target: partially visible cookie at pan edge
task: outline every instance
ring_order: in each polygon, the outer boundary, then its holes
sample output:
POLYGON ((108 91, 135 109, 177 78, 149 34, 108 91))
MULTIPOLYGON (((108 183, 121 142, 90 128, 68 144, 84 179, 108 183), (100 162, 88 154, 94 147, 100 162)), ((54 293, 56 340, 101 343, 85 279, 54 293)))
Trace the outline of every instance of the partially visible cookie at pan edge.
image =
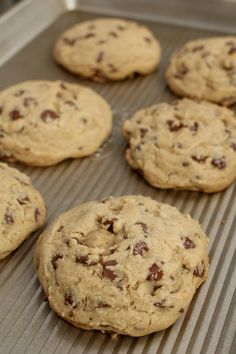
POLYGON ((112 127, 112 112, 107 102, 98 94, 94 91, 84 86, 60 81, 27 81, 12 86, 0 92, 0 159, 8 161, 11 160, 18 160, 28 165, 43 166, 49 166, 69 158, 78 158, 90 155, 97 151, 102 144, 110 135, 112 127))
POLYGON ((232 105, 236 103, 236 36, 226 36, 224 37, 216 37, 193 40, 188 42, 173 55, 166 73, 167 80, 170 87, 177 95, 193 98, 198 98, 228 106, 232 105))
POLYGON ((235 180, 236 176, 236 117, 232 110, 204 101, 195 101, 188 99, 181 99, 170 104, 160 103, 139 111, 124 123, 123 130, 129 142, 129 146, 126 152, 127 159, 132 168, 137 169, 151 185, 158 188, 167 188, 200 191, 212 193, 223 190, 235 180))
POLYGON ((206 280, 208 272, 208 241, 198 222, 194 220, 188 215, 183 215, 175 208, 142 196, 125 196, 117 198, 109 198, 100 202, 95 201, 83 204, 63 214, 48 227, 38 240, 35 252, 35 263, 39 279, 47 296, 51 308, 62 317, 79 328, 104 331, 134 336, 140 336, 164 329, 173 324, 186 310, 197 288, 206 280))
POLYGON ((95 81, 104 82, 108 80, 121 80, 136 74, 147 74, 151 72, 158 66, 161 56, 161 50, 159 42, 148 28, 135 22, 116 18, 98 18, 98 19, 86 21, 75 25, 64 32, 58 39, 54 47, 54 56, 56 61, 70 71, 83 77, 91 79, 95 81))
POLYGON ((0 217, 1 221, 0 226, 0 260, 6 257, 19 246, 25 239, 29 237, 32 232, 40 228, 44 224, 46 213, 44 202, 38 191, 32 186, 28 177, 14 168, 9 167, 6 163, 0 163, 0 194, 1 198, 0 211, 0 217))

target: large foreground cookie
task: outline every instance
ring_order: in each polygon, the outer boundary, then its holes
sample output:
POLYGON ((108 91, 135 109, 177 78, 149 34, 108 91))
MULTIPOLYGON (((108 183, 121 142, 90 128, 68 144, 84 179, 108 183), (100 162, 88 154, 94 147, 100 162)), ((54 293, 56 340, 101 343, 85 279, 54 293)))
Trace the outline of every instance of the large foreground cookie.
POLYGON ((177 95, 203 99, 222 104, 227 106, 236 103, 236 35, 229 37, 220 37, 194 40, 187 43, 177 52, 173 56, 167 71, 167 80, 170 87, 177 95))
POLYGON ((112 114, 109 106, 103 98, 92 90, 83 86, 57 81, 31 81, 18 84, 0 92, 0 158, 7 160, 11 159, 20 161, 30 165, 43 166, 53 165, 67 158, 77 158, 86 156, 92 154, 97 150, 110 134, 112 126, 112 114))
POLYGON ((42 197, 36 189, 31 185, 28 177, 24 174, 13 168, 8 167, 7 164, 0 163, 0 221, 1 219, 0 228, 0 259, 3 259, 19 246, 32 232, 36 230, 44 224, 46 211, 42 197))
POLYGON ((133 168, 138 170, 151 185, 160 188, 169 188, 213 192, 224 190, 236 177, 236 118, 233 111, 207 102, 197 102, 187 99, 182 99, 171 104, 163 103, 139 111, 129 120, 124 123, 124 133, 129 141, 129 146, 126 152, 126 156, 129 163, 133 168))
POLYGON ((192 220, 190 216, 182 214, 175 208, 141 196, 125 196, 118 198, 111 198, 101 202, 91 202, 83 204, 62 215, 39 237, 35 254, 35 262, 39 278, 53 310, 69 322, 83 329, 94 329, 136 336, 140 336, 164 329, 172 325, 187 308, 197 288, 206 280, 208 271, 208 240, 197 221, 192 220))
POLYGON ((94 20, 88 21, 77 24, 62 34, 57 41, 54 48, 54 55, 57 62, 62 65, 70 71, 86 78, 90 78, 96 81, 117 80, 123 79, 136 73, 143 74, 147 74, 151 72, 156 68, 160 61, 161 50, 159 43, 152 33, 145 27, 134 22, 120 19, 110 18, 102 18, 94 20))

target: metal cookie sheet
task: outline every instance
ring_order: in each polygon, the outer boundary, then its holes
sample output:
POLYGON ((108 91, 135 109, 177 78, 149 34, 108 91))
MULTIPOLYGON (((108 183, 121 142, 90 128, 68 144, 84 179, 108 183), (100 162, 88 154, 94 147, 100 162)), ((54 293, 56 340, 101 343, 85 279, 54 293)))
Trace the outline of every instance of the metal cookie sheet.
MULTIPOLYGON (((166 87, 164 75, 170 54, 187 40, 199 37, 211 36, 218 33, 205 30, 166 24, 160 21, 148 22, 142 21, 159 37, 163 50, 162 64, 157 72, 148 76, 117 83, 98 84, 77 78, 56 65, 52 57, 52 47, 56 38, 63 30, 77 22, 96 17, 96 13, 81 11, 65 12, 58 17, 62 10, 55 6, 53 16, 49 11, 45 13, 45 27, 55 20, 48 28, 0 67, 0 90, 21 80, 36 79, 60 79, 84 84, 93 88, 107 99, 111 105, 114 113, 114 126, 112 136, 99 152, 90 157, 79 160, 68 160, 56 166, 47 168, 35 168, 15 165, 30 176, 33 183, 40 191, 45 199, 48 211, 48 224, 60 213, 82 202, 102 198, 110 195, 141 194, 172 205, 200 220, 210 240, 210 269, 208 281, 199 289, 186 314, 167 330, 140 338, 122 337, 112 341, 109 336, 92 331, 79 330, 61 319, 51 311, 44 297, 33 267, 32 260, 35 242, 39 233, 34 234, 16 251, 0 263, 0 353, 33 353, 100 353, 125 353, 129 354, 154 353, 163 354, 235 353, 234 333, 236 322, 235 297, 234 297, 236 273, 235 269, 236 219, 236 183, 223 192, 210 195, 194 192, 159 190, 151 187, 129 167, 124 158, 125 140, 122 136, 121 127, 123 120, 136 110, 156 102, 170 101, 173 97, 166 87)), ((29 15, 25 9, 25 19, 29 15)), ((32 19, 32 32, 35 27, 32 19)), ((1 20, 0 22, 0 41, 1 39, 1 20)))

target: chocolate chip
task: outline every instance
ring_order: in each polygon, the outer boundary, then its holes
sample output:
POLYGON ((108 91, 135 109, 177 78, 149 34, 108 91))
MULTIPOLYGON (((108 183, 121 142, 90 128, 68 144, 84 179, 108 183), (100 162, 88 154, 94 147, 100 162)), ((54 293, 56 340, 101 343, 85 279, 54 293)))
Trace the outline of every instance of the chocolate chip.
POLYGON ((27 196, 23 198, 18 198, 16 199, 17 201, 20 205, 24 205, 28 203, 29 201, 30 203, 30 200, 28 196, 27 196))
POLYGON ((3 111, 3 107, 0 107, 0 113, 1 115, 3 111))
POLYGON ((187 74, 189 70, 186 65, 182 63, 180 67, 177 68, 177 72, 175 73, 174 77, 178 79, 183 79, 186 74, 187 74))
POLYGON ((95 306, 95 308, 106 308, 111 307, 109 304, 102 302, 98 302, 95 306))
POLYGON ((106 43, 106 41, 104 40, 100 40, 96 43, 99 45, 106 43))
POLYGON ((195 161, 199 163, 204 163, 208 157, 209 156, 196 155, 192 155, 191 158, 195 161))
POLYGON ((151 43, 152 41, 153 40, 149 37, 144 37, 144 39, 147 43, 151 43))
POLYGON ((88 259, 88 255, 84 256, 80 256, 78 257, 77 255, 76 259, 76 263, 87 264, 88 259))
POLYGON ((136 225, 140 225, 142 229, 142 230, 147 237, 148 234, 148 228, 147 224, 146 224, 142 222, 137 222, 136 225))
POLYGON ((168 126, 170 131, 173 132, 175 132, 183 128, 185 126, 181 123, 176 123, 172 120, 168 120, 167 123, 168 126))
POLYGON ((23 95, 25 92, 25 90, 21 90, 17 91, 14 95, 15 97, 19 97, 23 95))
POLYGON ((96 60, 97 63, 99 63, 103 60, 104 54, 104 52, 102 51, 98 53, 96 60))
POLYGON ((196 46, 195 46, 192 48, 192 52, 195 52, 203 50, 205 48, 204 45, 198 45, 196 46))
POLYGON ((65 82, 61 82, 60 85, 61 89, 66 90, 67 90, 67 86, 63 83, 65 82))
POLYGON ((90 32, 88 33, 82 38, 86 39, 90 38, 95 37, 95 33, 90 32))
POLYGON ((154 305, 155 306, 159 308, 174 308, 174 306, 172 305, 166 305, 166 300, 165 298, 159 301, 160 302, 155 302, 154 305))
POLYGON ((182 166, 186 167, 189 166, 189 163, 185 161, 182 163, 182 166))
POLYGON ((13 224, 14 223, 14 219, 12 215, 10 214, 8 213, 10 212, 6 212, 4 216, 5 220, 7 224, 13 224))
POLYGON ((75 43, 77 39, 67 38, 69 37, 66 37, 62 38, 62 39, 64 43, 65 44, 71 46, 73 46, 75 43))
POLYGON ((126 29, 125 27, 121 25, 117 25, 117 30, 118 28, 121 32, 122 31, 126 29))
POLYGON ((38 220, 38 216, 39 218, 40 213, 38 208, 36 208, 34 212, 35 221, 37 222, 38 220))
POLYGON ((63 224, 62 226, 59 227, 57 231, 57 232, 61 232, 64 228, 63 224))
POLYGON ((184 313, 184 309, 182 307, 179 311, 180 313, 184 313))
POLYGON ((163 285, 156 285, 152 287, 154 288, 153 289, 151 293, 151 296, 154 296, 156 291, 157 290, 163 287, 161 286, 163 285))
POLYGON ((230 145, 231 148, 235 151, 236 151, 236 143, 232 142, 230 145))
POLYGON ((94 72, 93 76, 93 80, 97 82, 104 83, 107 81, 107 78, 105 74, 102 70, 96 69, 94 72))
POLYGON ((140 133, 140 137, 143 138, 146 134, 148 131, 149 130, 145 128, 141 128, 140 130, 139 128, 140 133))
POLYGON ((109 32, 109 35, 115 38, 118 38, 119 37, 117 33, 113 31, 109 32))
POLYGON ((200 269, 198 266, 194 269, 193 274, 194 276, 202 278, 204 276, 205 270, 204 268, 200 269))
POLYGON ((23 118, 24 117, 20 114, 19 110, 16 109, 14 110, 9 113, 10 117, 13 121, 16 120, 23 118))
POLYGON ((181 237, 181 239, 183 242, 184 248, 187 249, 194 248, 196 247, 194 242, 188 237, 181 237))
POLYGON ((197 122, 194 122, 194 124, 190 126, 189 125, 189 130, 195 132, 193 133, 197 132, 199 126, 197 122))
POLYGON ((0 138, 6 137, 5 136, 5 132, 1 127, 0 129, 0 138))
POLYGON ((117 276, 112 270, 106 268, 109 266, 114 266, 118 263, 114 260, 109 260, 111 261, 108 261, 104 263, 103 264, 103 269, 102 276, 109 279, 109 280, 113 281, 117 276))
POLYGON ((51 259, 51 263, 52 265, 54 270, 56 270, 58 267, 57 262, 58 260, 63 258, 63 256, 59 254, 57 254, 51 259))
POLYGON ((151 267, 149 269, 149 273, 146 279, 149 281, 158 281, 162 278, 163 274, 163 272, 161 268, 155 263, 153 263, 151 267))
POLYGON ((235 47, 231 47, 228 52, 228 54, 232 54, 236 53, 236 45, 235 47))
POLYGON ((36 106, 38 104, 36 99, 32 97, 26 97, 23 102, 23 104, 25 107, 32 106, 36 106))
POLYGON ((144 252, 149 250, 148 246, 147 246, 146 242, 142 241, 141 241, 137 243, 136 243, 133 249, 133 255, 143 255, 144 252))
POLYGON ((212 165, 218 168, 219 169, 224 169, 226 166, 226 162, 224 158, 224 157, 220 158, 216 158, 212 159, 212 162, 211 160, 212 165))
POLYGON ((71 294, 72 293, 66 293, 64 297, 64 304, 66 305, 70 305, 74 308, 78 307, 77 306, 77 305, 74 300, 71 294))
POLYGON ((112 219, 104 221, 103 224, 103 225, 107 226, 108 224, 107 231, 108 231, 112 233, 114 233, 114 231, 113 227, 114 223, 117 219, 118 218, 112 218, 112 219))
POLYGON ((45 122, 50 122, 50 121, 58 118, 59 116, 55 111, 48 109, 46 110, 44 110, 41 114, 41 119, 45 122))
POLYGON ((116 66, 112 65, 114 64, 108 63, 108 67, 110 68, 110 72, 113 72, 114 73, 118 71, 118 69, 114 67, 116 66))

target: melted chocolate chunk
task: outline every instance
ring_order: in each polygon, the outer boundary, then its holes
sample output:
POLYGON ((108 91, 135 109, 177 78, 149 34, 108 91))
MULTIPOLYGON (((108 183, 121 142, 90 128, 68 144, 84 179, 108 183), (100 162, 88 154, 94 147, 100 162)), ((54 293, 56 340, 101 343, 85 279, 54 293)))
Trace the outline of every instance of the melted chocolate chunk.
POLYGON ((167 123, 168 126, 170 131, 173 132, 175 132, 183 128, 184 126, 184 124, 180 123, 176 123, 172 120, 168 120, 167 123))
POLYGON ((196 155, 192 155, 191 158, 195 161, 199 163, 204 163, 208 157, 209 156, 196 155))
POLYGON ((133 255, 141 255, 141 257, 146 250, 146 253, 149 249, 146 243, 147 242, 141 241, 137 243, 136 243, 133 249, 133 255))
POLYGON ((106 268, 108 267, 117 265, 117 262, 114 260, 109 260, 111 261, 107 261, 103 263, 103 269, 102 276, 109 279, 109 280, 113 281, 117 276, 112 270, 106 268))
POLYGON ((232 142, 230 145, 231 148, 235 151, 236 151, 236 143, 232 142))
POLYGON ((48 109, 46 110, 44 110, 41 114, 41 116, 40 116, 43 121, 46 122, 50 122, 50 121, 58 118, 59 116, 55 111, 48 109))
POLYGON ((146 280, 151 281, 158 281, 162 278, 163 274, 163 272, 161 268, 155 263, 153 263, 151 267, 149 269, 149 273, 146 279, 146 280))
POLYGON ((189 166, 189 162, 184 161, 182 164, 182 166, 186 167, 189 166))
POLYGON ((188 237, 181 237, 181 239, 183 242, 184 248, 187 249, 194 248, 196 247, 194 242, 188 237))
POLYGON ((140 133, 140 137, 143 138, 146 134, 148 131, 149 130, 145 128, 141 128, 140 130, 139 128, 140 133))
POLYGON ((23 105, 26 107, 32 106, 36 106, 38 104, 36 99, 32 97, 26 97, 23 102, 23 105))
POLYGON ((52 257, 51 262, 52 265, 54 270, 56 270, 58 267, 57 262, 58 260, 63 258, 63 256, 59 254, 56 254, 56 255, 52 257))
POLYGON ((14 110, 9 113, 10 117, 13 121, 16 120, 23 118, 23 117, 19 111, 19 110, 16 109, 14 110))
POLYGON ((96 60, 97 63, 99 63, 103 60, 104 54, 104 52, 102 51, 98 53, 96 60))
POLYGON ((7 224, 13 224, 14 223, 14 219, 12 215, 10 214, 8 213, 10 212, 6 212, 4 216, 4 218, 7 224))
POLYGON ((117 33, 113 31, 109 32, 109 35, 115 38, 118 38, 119 37, 117 33))
POLYGON ((137 222, 136 225, 140 225, 142 229, 142 231, 143 231, 145 236, 149 235, 148 234, 148 228, 147 224, 146 224, 142 222, 137 222))
POLYGON ((194 124, 190 126, 189 125, 189 130, 195 133, 197 132, 198 128, 199 127, 198 122, 194 122, 194 124))
POLYGON ((202 269, 197 266, 194 270, 193 273, 194 276, 202 278, 204 276, 205 270, 203 267, 202 269))
POLYGON ((232 47, 231 47, 228 52, 228 54, 235 54, 236 52, 236 46, 232 47))
POLYGON ((65 37, 63 38, 62 39, 63 43, 69 46, 73 46, 75 43, 77 39, 67 38, 69 37, 65 37))
POLYGON ((28 203, 29 201, 30 203, 30 200, 28 196, 27 196, 23 198, 17 198, 17 202, 21 205, 24 205, 28 203))
POLYGON ((78 307, 77 306, 77 305, 74 300, 72 295, 70 294, 72 293, 66 293, 64 297, 64 303, 65 305, 69 305, 73 307, 74 308, 78 307))
POLYGON ((25 90, 21 90, 17 91, 14 95, 15 97, 19 97, 23 95, 25 92, 25 90))
POLYGON ((224 157, 220 158, 216 158, 212 159, 211 163, 212 163, 213 166, 218 168, 219 169, 224 169, 226 166, 226 162, 224 158, 224 157))
POLYGON ((159 301, 160 302, 155 302, 154 305, 155 306, 159 308, 174 308, 174 306, 172 305, 166 305, 166 300, 165 298, 159 301))
POLYGON ((205 48, 204 45, 198 45, 196 46, 195 46, 192 48, 192 52, 195 52, 203 50, 205 48))
POLYGON ((117 219, 118 218, 112 218, 111 220, 107 220, 103 222, 103 225, 108 226, 107 228, 107 232, 108 231, 112 233, 114 233, 114 231, 113 227, 114 223, 117 219))
POLYGON ((77 256, 76 259, 76 263, 87 264, 88 259, 88 255, 84 256, 77 256))
POLYGON ((153 286, 153 289, 151 293, 151 296, 154 296, 156 291, 161 288, 162 288, 162 285, 157 285, 153 286))
POLYGON ((186 65, 182 63, 182 65, 178 68, 176 73, 175 73, 174 77, 178 79, 183 79, 186 74, 187 74, 189 70, 186 65))
POLYGON ((40 213, 38 208, 36 208, 34 212, 35 221, 37 222, 38 220, 38 216, 39 218, 40 213))

